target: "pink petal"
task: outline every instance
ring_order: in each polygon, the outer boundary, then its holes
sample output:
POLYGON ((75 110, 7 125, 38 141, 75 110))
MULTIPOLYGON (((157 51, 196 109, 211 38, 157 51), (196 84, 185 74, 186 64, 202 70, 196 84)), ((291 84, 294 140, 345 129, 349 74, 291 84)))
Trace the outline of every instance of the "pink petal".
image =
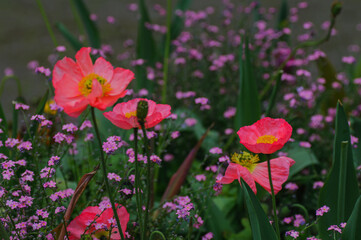
POLYGON ((66 74, 70 77, 72 78, 69 80, 74 81, 78 83, 83 77, 82 73, 78 65, 73 59, 66 57, 62 58, 64 59, 58 61, 55 65, 53 71, 53 80, 52 78, 53 85, 56 89, 58 83, 62 80, 64 75, 66 74))
POLYGON ((257 191, 256 186, 252 176, 248 169, 238 164, 234 163, 230 163, 226 170, 225 174, 221 180, 217 181, 218 183, 227 184, 231 183, 232 182, 237 179, 240 183, 240 178, 242 178, 250 187, 254 192, 256 195, 257 191))
POLYGON ((126 69, 120 68, 115 68, 113 72, 113 74, 112 78, 109 83, 110 83, 112 90, 107 94, 110 95, 117 95, 123 93, 124 91, 132 80, 134 79, 134 73, 131 71, 126 69))
POLYGON ((96 206, 93 207, 91 206, 82 211, 82 213, 73 219, 67 227, 67 231, 70 232, 69 235, 70 240, 76 240, 81 239, 81 236, 87 227, 86 225, 90 220, 90 222, 96 218, 96 215, 101 213, 101 210, 96 206))
POLYGON ((104 58, 100 57, 95 61, 94 68, 94 73, 99 75, 100 76, 104 78, 109 82, 110 82, 111 78, 112 80, 113 74, 113 66, 107 61, 104 58))
POLYGON ((91 93, 87 96, 87 98, 89 101, 90 105, 94 107, 99 107, 96 105, 99 105, 101 100, 98 98, 101 98, 103 94, 102 86, 98 81, 94 80, 92 82, 92 89, 91 93))
POLYGON ((86 76, 94 72, 93 64, 91 58, 90 59, 90 54, 91 48, 89 47, 83 47, 77 52, 75 57, 77 61, 77 63, 80 67, 81 70, 83 74, 83 76, 86 76))
MULTIPOLYGON (((282 188, 282 184, 287 181, 289 174, 289 168, 296 162, 292 159, 287 157, 278 157, 280 158, 270 159, 271 169, 272 181, 274 189, 275 194, 277 194, 282 188)), ((271 190, 269 180, 268 173, 267 162, 261 162, 263 163, 258 164, 252 173, 254 180, 258 183, 266 190, 271 194, 271 190)))
POLYGON ((128 130, 129 129, 136 128, 138 127, 137 123, 136 125, 134 120, 133 123, 133 125, 130 121, 130 119, 127 119, 123 116, 119 114, 115 113, 111 111, 110 112, 106 112, 102 114, 116 126, 120 128, 128 130))

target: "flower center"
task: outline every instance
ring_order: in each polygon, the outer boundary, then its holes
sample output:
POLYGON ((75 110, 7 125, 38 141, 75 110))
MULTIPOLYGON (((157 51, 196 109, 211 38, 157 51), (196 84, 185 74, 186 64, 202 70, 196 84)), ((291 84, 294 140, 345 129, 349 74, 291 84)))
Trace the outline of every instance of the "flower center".
POLYGON ((110 85, 105 78, 102 77, 94 73, 91 73, 83 78, 79 83, 79 91, 85 96, 89 95, 92 91, 93 80, 94 80, 98 81, 101 85, 102 87, 103 95, 110 91, 111 90, 111 86, 110 85))
POLYGON ((127 112, 125 115, 126 118, 136 117, 137 115, 137 111, 130 111, 132 112, 127 112))
POLYGON ((278 141, 278 138, 274 137, 276 136, 270 135, 262 135, 264 136, 260 136, 257 140, 257 144, 262 143, 273 144, 273 143, 278 141))
POLYGON ((259 161, 260 160, 258 155, 256 154, 254 154, 254 155, 248 152, 244 151, 240 153, 234 153, 231 158, 231 161, 235 163, 239 164, 244 167, 245 167, 252 173, 254 169, 259 161))

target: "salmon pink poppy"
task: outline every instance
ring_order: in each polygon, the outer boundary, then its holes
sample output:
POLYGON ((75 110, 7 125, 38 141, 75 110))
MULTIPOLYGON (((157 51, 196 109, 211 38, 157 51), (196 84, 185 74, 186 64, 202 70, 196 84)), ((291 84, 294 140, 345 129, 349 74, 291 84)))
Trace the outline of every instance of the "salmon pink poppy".
POLYGON ((154 101, 142 98, 137 98, 131 100, 127 102, 123 102, 116 105, 113 109, 113 111, 103 113, 105 117, 111 121, 115 125, 123 129, 139 128, 141 127, 138 122, 137 117, 137 106, 139 101, 146 101, 148 104, 148 111, 147 115, 145 119, 145 128, 149 128, 153 127, 159 123, 171 114, 171 106, 164 104, 156 104, 154 101))
MULTIPOLYGON (((106 239, 115 239, 121 239, 121 237, 117 227, 112 208, 108 208, 103 211, 97 206, 89 206, 79 215, 73 219, 67 227, 68 234, 69 236, 69 240, 77 240, 82 238, 82 235, 87 236, 95 237, 95 239, 102 239, 102 237, 106 237, 106 239)), ((129 214, 124 206, 122 206, 119 204, 115 204, 122 229, 124 235, 126 230, 129 219, 129 214)))
POLYGON ((276 152, 274 151, 280 150, 289 139, 292 134, 292 127, 283 119, 275 119, 266 117, 249 126, 241 127, 237 133, 240 138, 240 143, 244 145, 249 151, 256 153, 270 154, 276 152))
MULTIPOLYGON (((268 173, 267 162, 258 163, 259 159, 257 154, 254 155, 248 152, 244 152, 239 154, 237 153, 233 154, 232 161, 227 168, 224 176, 217 183, 227 184, 231 183, 235 180, 238 180, 241 185, 241 177, 250 187, 256 195, 257 191, 255 181, 259 184, 272 195, 270 186, 268 173)), ((282 188, 282 184, 288 179, 290 167, 296 162, 292 159, 287 157, 281 157, 270 160, 272 180, 273 185, 274 189, 274 193, 277 194, 282 188)))
POLYGON ((73 117, 78 117, 86 108, 89 105, 103 111, 109 106, 113 105, 117 100, 126 94, 126 88, 130 82, 134 79, 134 73, 129 70, 121 68, 115 68, 107 61, 104 58, 100 57, 93 63, 90 57, 91 48, 86 48, 84 47, 79 50, 75 56, 76 62, 72 58, 65 57, 57 62, 54 67, 52 80, 55 91, 55 95, 54 99, 57 105, 61 106, 67 114, 73 117))

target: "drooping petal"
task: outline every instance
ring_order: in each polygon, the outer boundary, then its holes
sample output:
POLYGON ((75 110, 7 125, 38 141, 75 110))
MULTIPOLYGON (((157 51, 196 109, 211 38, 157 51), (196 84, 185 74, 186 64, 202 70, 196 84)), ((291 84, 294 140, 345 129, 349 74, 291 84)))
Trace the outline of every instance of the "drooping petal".
MULTIPOLYGON (((282 184, 287 181, 289 175, 289 171, 290 167, 296 162, 292 159, 287 157, 280 157, 278 158, 272 159, 270 160, 271 170, 272 181, 274 189, 274 193, 277 194, 282 188, 282 184)), ((271 194, 271 189, 269 181, 268 172, 267 162, 263 162, 258 164, 257 165, 252 173, 254 180, 258 183, 266 190, 271 194)))
POLYGON ((101 213, 101 210, 96 206, 93 207, 91 206, 82 211, 82 213, 73 219, 67 227, 67 231, 69 232, 69 239, 72 240, 76 240, 81 239, 81 236, 84 232, 87 226, 87 224, 96 218, 96 215, 101 213))
POLYGON ((113 76, 113 66, 107 61, 102 57, 100 57, 95 61, 94 66, 94 73, 102 77, 108 81, 109 83, 113 76))
POLYGON ((116 126, 120 128, 128 130, 134 128, 138 128, 138 125, 134 124, 131 124, 131 122, 123 116, 119 114, 115 113, 113 111, 107 112, 106 112, 102 114, 116 126))
POLYGON ((242 178, 250 187, 254 192, 256 195, 257 191, 255 183, 255 182, 251 174, 248 169, 238 164, 234 163, 230 163, 227 168, 225 174, 222 178, 221 180, 217 181, 217 183, 227 184, 232 183, 232 182, 237 179, 241 185, 240 179, 242 178))
POLYGON ((89 47, 83 47, 76 53, 75 57, 80 68, 83 74, 83 76, 86 76, 94 72, 93 64, 90 56, 91 48, 89 47))
POLYGON ((169 105, 161 104, 157 104, 154 110, 153 109, 153 114, 146 118, 146 128, 150 128, 153 127, 159 123, 165 118, 169 116, 171 113, 171 108, 169 105))

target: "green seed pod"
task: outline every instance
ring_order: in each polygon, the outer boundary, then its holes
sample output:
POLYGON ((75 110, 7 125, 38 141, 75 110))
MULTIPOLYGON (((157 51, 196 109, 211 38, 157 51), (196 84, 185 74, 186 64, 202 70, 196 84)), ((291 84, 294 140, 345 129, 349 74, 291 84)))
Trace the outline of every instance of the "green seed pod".
POLYGON ((136 114, 139 124, 141 124, 141 125, 145 123, 145 120, 147 116, 148 112, 148 102, 144 100, 140 100, 138 103, 137 108, 137 112, 136 114))

